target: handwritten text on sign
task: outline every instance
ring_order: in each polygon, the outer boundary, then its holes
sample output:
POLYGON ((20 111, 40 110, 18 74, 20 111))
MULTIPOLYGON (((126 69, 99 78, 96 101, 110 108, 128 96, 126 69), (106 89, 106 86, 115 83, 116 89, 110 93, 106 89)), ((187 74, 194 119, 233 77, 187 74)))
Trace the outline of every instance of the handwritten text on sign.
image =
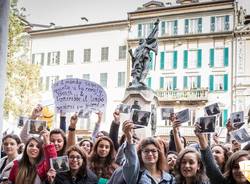
POLYGON ((62 111, 63 112, 77 112, 82 109, 85 111, 93 110, 94 111, 104 111, 107 101, 107 96, 103 88, 99 85, 93 82, 87 80, 72 78, 73 79, 69 79, 61 80, 55 83, 52 88, 53 92, 53 95, 55 102, 56 111, 58 112, 62 111))

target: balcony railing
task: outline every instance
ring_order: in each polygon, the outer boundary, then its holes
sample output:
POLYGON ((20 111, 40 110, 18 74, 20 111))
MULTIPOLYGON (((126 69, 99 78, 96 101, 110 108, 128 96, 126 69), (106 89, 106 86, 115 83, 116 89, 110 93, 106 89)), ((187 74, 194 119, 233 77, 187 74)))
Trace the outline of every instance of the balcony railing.
POLYGON ((157 90, 156 92, 159 99, 159 100, 164 101, 171 101, 175 100, 182 101, 207 101, 208 99, 208 90, 206 89, 191 89, 189 90, 157 90))

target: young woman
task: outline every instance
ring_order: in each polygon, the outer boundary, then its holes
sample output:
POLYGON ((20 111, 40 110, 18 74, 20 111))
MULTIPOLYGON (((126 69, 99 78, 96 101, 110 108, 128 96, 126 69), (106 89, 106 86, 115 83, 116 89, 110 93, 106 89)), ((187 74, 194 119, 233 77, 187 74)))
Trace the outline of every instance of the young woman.
POLYGON ((44 142, 44 151, 42 148, 42 143, 41 139, 37 137, 33 137, 29 138, 25 146, 24 152, 21 159, 19 160, 15 160, 12 168, 10 172, 9 179, 12 184, 28 184, 41 183, 41 181, 46 179, 47 173, 49 169, 49 159, 57 156, 54 144, 50 144, 49 139, 49 132, 45 130, 42 134, 42 135, 44 142), (43 154, 43 150, 45 154, 45 157, 42 161, 43 154))
POLYGON ((246 151, 241 150, 234 153, 230 156, 226 164, 224 174, 222 173, 215 160, 212 154, 212 152, 210 148, 204 135, 200 133, 200 127, 197 123, 195 126, 195 132, 199 140, 200 144, 202 159, 204 163, 206 168, 206 172, 209 179, 212 184, 249 184, 249 183, 241 171, 240 172, 239 162, 245 160, 250 160, 250 156, 248 152, 246 151))
POLYGON ((18 154, 18 150, 20 145, 21 145, 21 141, 19 137, 17 135, 13 134, 7 134, 7 135, 3 137, 2 141, 3 145, 3 149, 6 154, 6 156, 0 159, 0 179, 3 177, 9 177, 9 173, 12 165, 12 161, 20 157, 18 154))
POLYGON ((66 136, 63 130, 59 129, 53 129, 50 133, 50 142, 55 145, 55 148, 57 152, 58 157, 59 156, 63 156, 65 153, 66 148, 67 144, 67 141, 66 136))
POLYGON ((150 137, 144 139, 139 143, 137 152, 136 154, 136 149, 132 139, 134 123, 127 121, 123 124, 123 130, 126 136, 126 145, 124 151, 126 159, 125 164, 121 168, 117 169, 108 183, 108 184, 127 183, 140 184, 144 183, 163 184, 175 184, 175 179, 171 175, 164 171, 164 156, 160 149, 159 142, 155 139, 150 137))
POLYGON ((218 165, 222 173, 224 173, 226 163, 228 159, 228 155, 229 153, 228 149, 224 147, 224 146, 220 144, 215 144, 217 145, 213 145, 211 148, 212 153, 217 165, 218 165))
POLYGON ((67 157, 68 155, 69 161, 69 165, 70 171, 66 172, 58 173, 56 175, 56 171, 54 169, 50 169, 48 173, 48 181, 49 183, 58 184, 70 184, 74 183, 89 184, 95 184, 98 182, 97 177, 91 170, 87 168, 87 157, 86 155, 79 146, 71 146, 66 152, 67 157))
POLYGON ((90 155, 91 152, 93 148, 93 142, 89 140, 83 139, 85 140, 80 141, 79 146, 88 154, 86 155, 90 155))
POLYGON ((208 179, 206 176, 205 171, 201 158, 200 154, 193 148, 186 148, 180 152, 177 158, 176 163, 175 173, 176 183, 179 184, 209 184, 208 179))
POLYGON ((178 154, 178 153, 173 151, 169 151, 167 154, 167 164, 168 172, 174 176, 175 175, 174 173, 174 169, 175 167, 178 154))
POLYGON ((89 166, 92 171, 96 174, 98 178, 102 178, 109 179, 114 171, 118 166, 115 162, 115 151, 114 146, 112 141, 109 137, 103 136, 99 138, 98 138, 95 143, 89 161, 89 166))

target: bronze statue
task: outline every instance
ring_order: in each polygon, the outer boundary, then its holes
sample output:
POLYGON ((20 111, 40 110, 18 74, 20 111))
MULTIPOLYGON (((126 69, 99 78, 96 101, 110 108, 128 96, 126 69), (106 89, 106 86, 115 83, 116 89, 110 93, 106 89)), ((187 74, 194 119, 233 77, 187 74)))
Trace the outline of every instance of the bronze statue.
POLYGON ((144 81, 146 78, 149 70, 150 60, 150 54, 149 56, 150 51, 154 51, 157 56, 158 47, 157 40, 156 41, 158 30, 159 19, 156 19, 158 20, 154 23, 154 27, 152 31, 146 39, 140 39, 139 41, 139 45, 134 52, 134 54, 132 53, 132 49, 129 50, 129 52, 132 58, 132 68, 131 75, 133 78, 131 84, 130 82, 130 87, 137 87, 146 86, 144 82, 144 81))

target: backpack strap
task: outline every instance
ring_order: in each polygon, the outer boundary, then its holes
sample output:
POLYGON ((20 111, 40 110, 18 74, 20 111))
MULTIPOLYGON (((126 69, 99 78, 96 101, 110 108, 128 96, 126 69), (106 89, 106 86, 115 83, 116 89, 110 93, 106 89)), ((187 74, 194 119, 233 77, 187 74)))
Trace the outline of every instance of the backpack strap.
POLYGON ((7 156, 4 160, 2 165, 0 169, 0 172, 1 174, 6 165, 8 157, 7 159, 7 156))

